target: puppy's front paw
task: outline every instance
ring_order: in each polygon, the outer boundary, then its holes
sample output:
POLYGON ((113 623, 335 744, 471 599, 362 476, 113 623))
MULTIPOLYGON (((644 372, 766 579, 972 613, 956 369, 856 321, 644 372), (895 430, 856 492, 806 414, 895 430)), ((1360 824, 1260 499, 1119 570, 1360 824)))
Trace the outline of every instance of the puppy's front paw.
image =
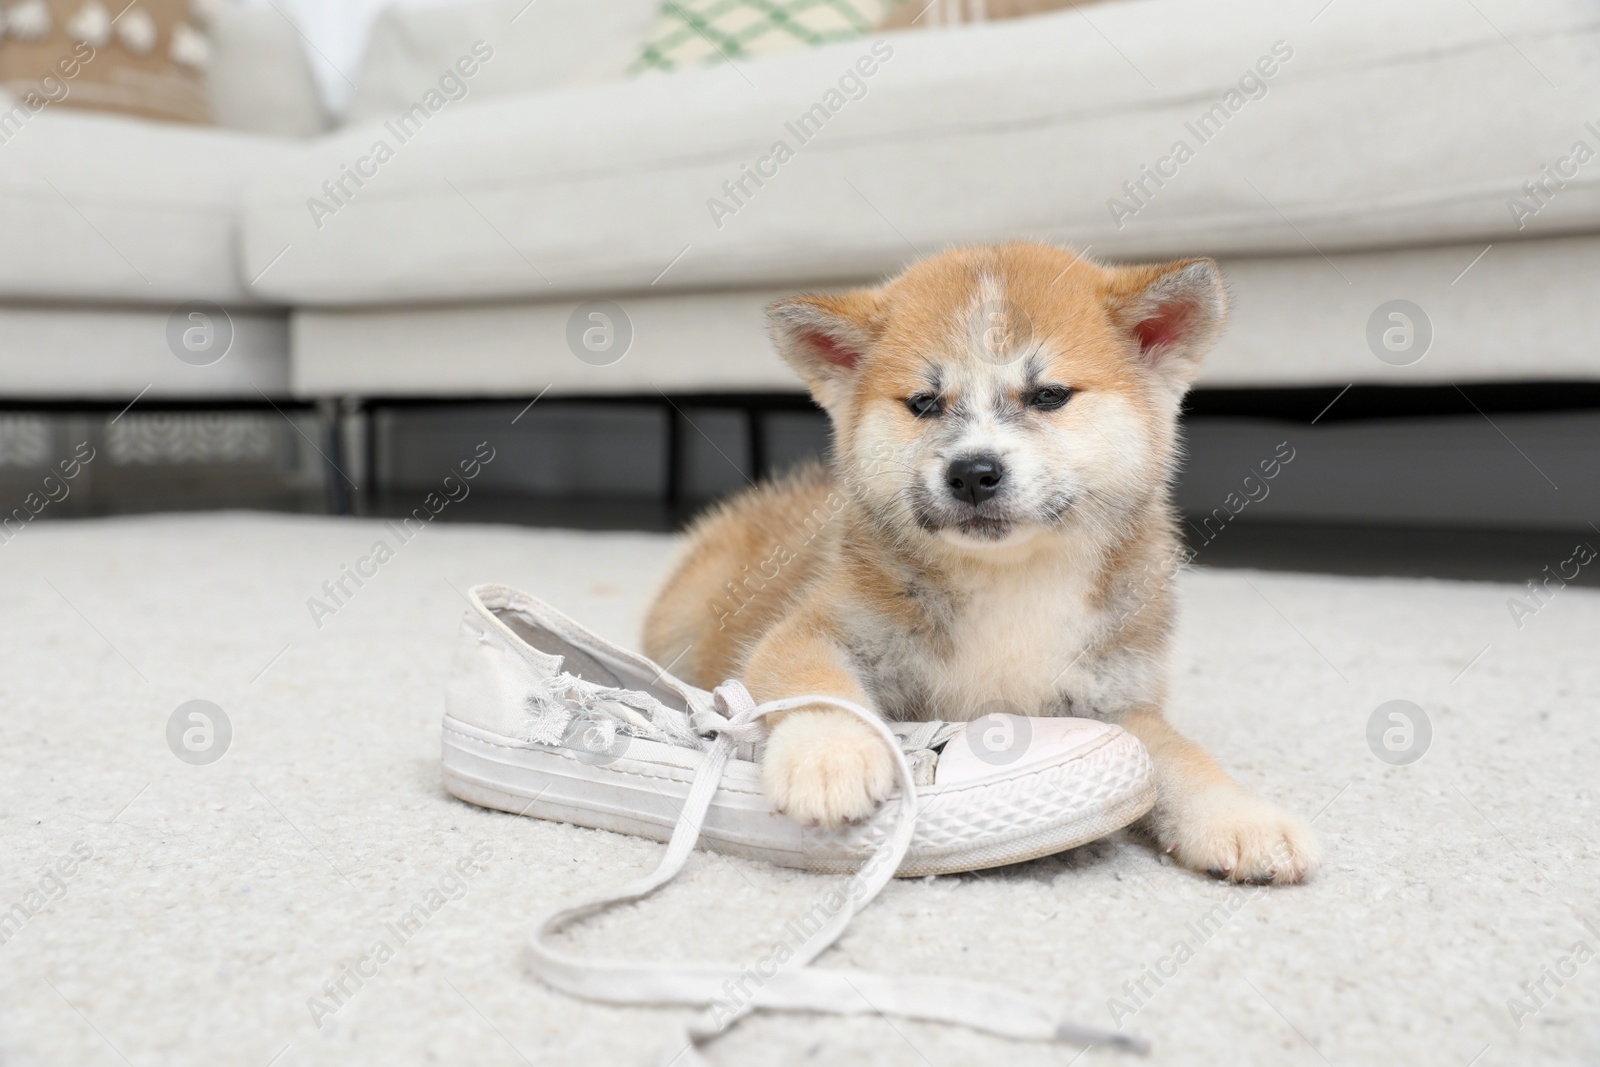
POLYGON ((1320 850, 1314 833, 1307 822, 1237 787, 1211 787, 1181 802, 1158 829, 1159 845, 1186 866, 1226 880, 1259 884, 1287 884, 1299 882, 1320 864, 1320 850))
POLYGON ((776 725, 767 741, 763 762, 763 787, 776 808, 804 824, 830 828, 868 816, 889 794, 895 782, 895 763, 884 741, 864 724, 845 712, 819 711, 790 712, 776 725))

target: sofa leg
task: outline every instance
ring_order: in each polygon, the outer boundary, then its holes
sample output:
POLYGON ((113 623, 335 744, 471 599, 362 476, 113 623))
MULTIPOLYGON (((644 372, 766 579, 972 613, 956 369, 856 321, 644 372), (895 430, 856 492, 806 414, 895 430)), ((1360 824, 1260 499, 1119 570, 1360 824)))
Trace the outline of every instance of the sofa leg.
POLYGON ((377 486, 374 470, 374 434, 372 409, 359 397, 345 397, 340 400, 340 425, 343 443, 341 465, 356 486, 345 483, 350 499, 351 514, 371 515, 377 486))
POLYGON ((748 458, 750 466, 750 481, 759 482, 767 472, 767 460, 765 443, 765 411, 757 406, 749 406, 744 409, 746 435, 748 446, 748 458))
POLYGON ((665 465, 665 497, 669 513, 676 522, 683 497, 683 478, 682 465, 683 457, 682 420, 675 406, 669 401, 663 406, 666 418, 665 465))
POLYGON ((377 508, 382 486, 379 477, 380 451, 376 408, 369 404, 362 406, 359 418, 359 424, 364 462, 360 481, 364 488, 361 494, 364 504, 361 514, 371 516, 377 508))
POLYGON ((333 515, 352 515, 352 486, 348 478, 343 428, 343 407, 338 399, 326 397, 317 400, 315 405, 321 441, 325 495, 327 512, 333 515))

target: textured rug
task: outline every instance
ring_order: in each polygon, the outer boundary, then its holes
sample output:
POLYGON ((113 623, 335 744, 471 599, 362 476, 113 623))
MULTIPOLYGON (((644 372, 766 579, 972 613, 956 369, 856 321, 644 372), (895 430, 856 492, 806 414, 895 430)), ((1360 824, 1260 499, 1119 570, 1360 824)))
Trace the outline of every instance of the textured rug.
MULTIPOLYGON (((659 844, 476 809, 443 794, 436 774, 443 687, 466 587, 490 579, 532 590, 610 637, 631 642, 675 544, 669 537, 459 526, 427 528, 406 543, 379 523, 237 514, 36 524, 0 548, 0 843, 0 1063, 32 1065, 639 1064, 650 1062, 682 1010, 622 1010, 575 1001, 526 980, 517 959, 533 918, 554 903, 636 877, 656 864, 659 844), (363 584, 340 578, 365 556, 363 584)), ((1308 886, 1232 889, 1173 867, 1136 842, 1117 839, 993 873, 892 883, 821 964, 958 976, 1016 985, 1085 1024, 1118 1025, 1151 1039, 1153 1064, 1600 1064, 1600 865, 1595 835, 1600 747, 1600 593, 1564 588, 1536 599, 1512 586, 1195 570, 1184 577, 1171 718, 1214 750, 1245 784, 1316 819, 1327 863, 1308 886)), ((829 879, 703 854, 662 894, 575 930, 571 946, 594 954, 665 960, 754 958, 829 879)), ((865 1014, 848 1018, 762 1015, 710 1047, 720 1064, 1067 1065, 1136 1062, 1111 1051, 1010 1043, 947 1027, 865 1014)))

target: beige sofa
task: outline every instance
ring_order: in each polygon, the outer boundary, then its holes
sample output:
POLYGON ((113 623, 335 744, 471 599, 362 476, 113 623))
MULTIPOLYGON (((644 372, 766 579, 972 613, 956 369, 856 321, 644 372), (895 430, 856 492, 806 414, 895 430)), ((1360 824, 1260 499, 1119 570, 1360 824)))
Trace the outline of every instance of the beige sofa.
MULTIPOLYGON (((666 76, 475 92, 520 63, 510 45, 480 64, 464 98, 431 109, 420 85, 367 92, 369 118, 308 141, 47 110, 0 142, 0 387, 7 400, 157 397, 370 398, 793 392, 797 385, 766 345, 759 308, 778 293, 866 282, 947 244, 1028 237, 1063 242, 1109 260, 1219 255, 1234 294, 1234 323, 1202 379, 1202 387, 1600 380, 1587 317, 1600 270, 1600 160, 1578 162, 1578 142, 1600 151, 1600 12, 1589 0, 1282 3, 1262 0, 1125 0, 1028 20, 892 35, 666 76), (235 332, 227 358, 203 367, 174 358, 168 328, 197 299, 226 307, 235 332), (1367 340, 1376 312, 1397 298, 1421 307, 1433 339, 1423 358, 1380 359, 1367 340), (571 339, 595 299, 621 308, 627 353, 580 353, 571 339)), ((413 47, 444 76, 498 25, 478 16, 413 47)), ((556 4, 569 29, 583 8, 556 4)))

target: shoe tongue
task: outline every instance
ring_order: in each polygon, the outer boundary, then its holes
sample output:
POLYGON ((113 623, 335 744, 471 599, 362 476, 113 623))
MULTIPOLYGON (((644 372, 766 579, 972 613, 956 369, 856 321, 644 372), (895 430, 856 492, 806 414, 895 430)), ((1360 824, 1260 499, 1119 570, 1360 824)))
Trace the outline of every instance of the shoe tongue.
POLYGON ((939 756, 934 776, 935 785, 956 784, 1007 773, 1042 762, 1057 760, 1101 738, 1112 729, 1099 721, 1075 718, 1033 717, 997 713, 975 719, 968 723, 945 744, 939 756))

